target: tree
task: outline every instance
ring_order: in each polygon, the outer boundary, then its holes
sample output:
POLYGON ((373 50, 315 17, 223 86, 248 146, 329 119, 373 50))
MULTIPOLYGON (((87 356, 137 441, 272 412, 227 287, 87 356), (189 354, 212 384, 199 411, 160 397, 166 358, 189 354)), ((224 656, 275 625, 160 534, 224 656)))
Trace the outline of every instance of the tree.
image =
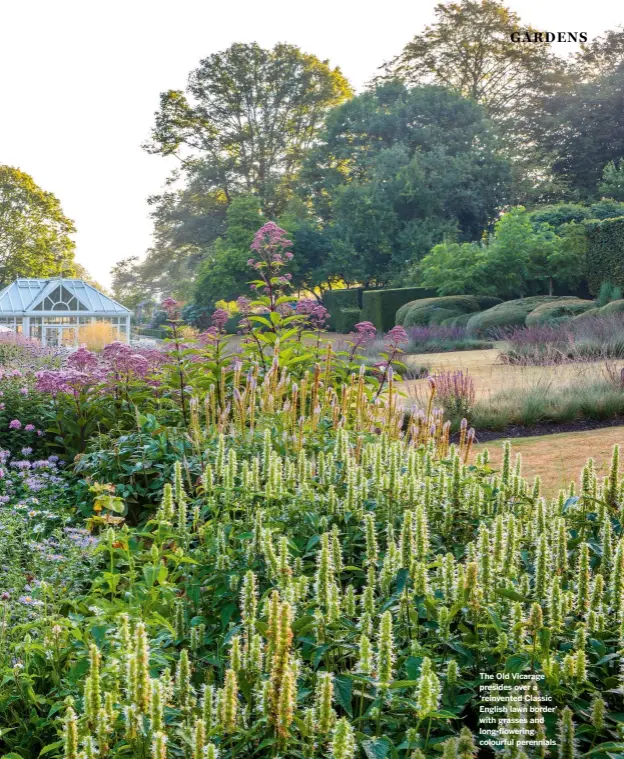
POLYGON ((15 168, 0 164, 0 281, 5 285, 18 277, 46 277, 64 274, 71 276, 74 271, 74 243, 70 236, 75 230, 73 222, 64 215, 59 200, 51 193, 40 188, 29 175, 15 168))
POLYGON ((620 27, 613 30, 608 30, 603 37, 595 37, 589 42, 581 44, 579 51, 574 55, 572 64, 574 78, 578 81, 591 81, 609 74, 624 61, 624 28, 620 27))
POLYGON ((434 246, 428 255, 423 258, 418 267, 420 275, 419 282, 422 286, 436 290, 439 296, 454 295, 496 295, 495 283, 486 280, 487 249, 483 244, 475 243, 465 243, 461 244, 445 242, 434 246))
POLYGON ((358 282, 370 286, 401 282, 407 269, 446 237, 458 237, 459 241, 476 240, 495 217, 498 208, 505 199, 510 177, 508 161, 499 155, 495 132, 480 106, 438 86, 425 86, 409 89, 397 81, 386 83, 339 106, 330 114, 320 144, 312 150, 302 173, 302 186, 331 241, 330 271, 348 283, 358 282))
POLYGON ((209 56, 191 74, 186 92, 170 90, 162 94, 151 141, 145 147, 151 153, 179 156, 188 176, 201 178, 206 187, 222 194, 228 204, 238 193, 257 194, 265 211, 273 215, 281 210, 292 191, 293 180, 309 147, 314 143, 328 109, 351 96, 351 88, 339 70, 292 45, 278 44, 270 51, 255 44, 236 43, 226 50, 209 56))
POLYGON ((620 159, 618 163, 611 161, 604 167, 601 180, 598 184, 598 190, 604 196, 619 201, 624 201, 624 160, 620 159))
POLYGON ((148 287, 143 283, 140 271, 140 262, 138 256, 133 256, 120 261, 111 269, 112 289, 114 299, 126 306, 134 311, 138 309, 140 305, 150 303, 153 299, 148 287))
POLYGON ((234 199, 228 207, 227 216, 227 229, 223 238, 217 239, 200 265, 194 285, 194 304, 201 308, 214 308, 214 304, 219 300, 232 300, 248 290, 247 283, 254 278, 247 262, 250 256, 250 248, 254 235, 265 220, 261 212, 259 199, 252 195, 243 195, 234 199))
POLYGON ((546 114, 540 125, 541 133, 537 137, 545 148, 554 157, 552 171, 566 183, 569 198, 590 199, 597 197, 597 186, 602 178, 604 167, 611 162, 619 161, 624 154, 624 62, 612 72, 589 83, 580 83, 573 88, 545 98, 541 108, 546 114))
POLYGON ((553 54, 548 43, 532 44, 515 43, 511 41, 511 33, 532 33, 537 31, 522 23, 518 16, 497 0, 462 0, 461 2, 436 5, 435 12, 436 21, 408 43, 401 54, 384 66, 385 75, 398 78, 409 84, 436 83, 484 105, 490 115, 498 119, 506 119, 513 114, 520 102, 531 102, 533 95, 542 93, 561 80, 564 71, 563 62, 553 54))

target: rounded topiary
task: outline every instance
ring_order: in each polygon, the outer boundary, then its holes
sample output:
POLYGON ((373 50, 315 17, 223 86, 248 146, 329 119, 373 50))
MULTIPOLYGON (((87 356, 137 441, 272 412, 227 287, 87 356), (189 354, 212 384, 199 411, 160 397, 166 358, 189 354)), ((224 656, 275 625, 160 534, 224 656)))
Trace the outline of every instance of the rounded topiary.
POLYGON ((616 313, 624 312, 624 299, 620 299, 608 303, 604 306, 599 309, 599 315, 606 315, 616 313))
POLYGON ((410 301, 399 308, 396 313, 395 320, 395 325, 403 325, 405 317, 411 308, 413 306, 418 302, 414 300, 415 301, 410 301))
POLYGON ((497 297, 489 296, 482 296, 478 295, 474 296, 478 304, 481 311, 483 311, 493 307, 496 305, 503 303, 503 299, 497 297))
POLYGON ((529 313, 526 317, 526 325, 528 326, 557 323, 562 321, 566 321, 573 317, 595 308, 595 302, 590 300, 580 299, 573 300, 557 301, 542 304, 529 313))
POLYGON ((594 307, 583 312, 575 316, 571 317, 570 321, 575 323, 581 320, 588 319, 599 315, 601 309, 595 306, 594 307))
MULTIPOLYGON (((568 296, 561 297, 553 296, 531 296, 529 297, 504 302, 472 316, 467 325, 468 333, 473 336, 482 335, 492 330, 514 326, 521 326, 525 324, 525 320, 529 313, 542 304, 557 301, 570 300, 568 296)), ((572 297, 573 301, 577 299, 572 297)))
POLYGON ((447 319, 467 313, 473 313, 479 311, 479 306, 475 296, 445 296, 437 298, 430 298, 412 302, 411 306, 405 315, 399 314, 401 308, 397 313, 397 318, 403 316, 403 327, 424 326, 431 324, 438 324, 447 319))
POLYGON ((463 314, 449 318, 448 318, 441 322, 441 326, 448 327, 465 327, 470 319, 471 319, 474 313, 466 313, 468 314, 463 314))

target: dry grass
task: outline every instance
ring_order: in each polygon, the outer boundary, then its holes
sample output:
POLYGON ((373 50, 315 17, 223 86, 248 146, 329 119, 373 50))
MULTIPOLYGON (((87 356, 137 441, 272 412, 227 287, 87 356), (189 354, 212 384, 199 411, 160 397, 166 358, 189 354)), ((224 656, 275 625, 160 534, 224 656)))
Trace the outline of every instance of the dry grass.
MULTIPOLYGON (((539 475, 542 480, 544 493, 552 496, 562 488, 567 489, 570 480, 578 481, 579 473, 590 455, 594 458, 596 469, 600 475, 607 475, 613 447, 615 443, 624 444, 624 427, 611 427, 611 428, 511 439, 512 453, 522 453, 524 475, 530 478, 539 475)), ((492 463, 495 468, 500 464, 504 439, 492 441, 475 446, 475 452, 488 448, 492 463)))
POLYGON ((93 351, 101 351, 107 344, 120 339, 117 328, 106 322, 93 322, 78 328, 78 342, 93 351))
MULTIPOLYGON (((429 372, 461 370, 468 373, 474 381, 477 401, 486 400, 498 392, 511 389, 526 390, 538 387, 547 388, 560 388, 582 380, 589 382, 604 379, 605 362, 564 364, 555 366, 515 366, 499 363, 499 350, 476 350, 467 351, 417 355, 408 358, 406 363, 412 362, 428 368, 429 372)), ((416 391, 425 384, 426 380, 413 380, 406 383, 408 388, 413 387, 416 391)), ((624 366, 624 362, 616 362, 619 367, 624 366)))

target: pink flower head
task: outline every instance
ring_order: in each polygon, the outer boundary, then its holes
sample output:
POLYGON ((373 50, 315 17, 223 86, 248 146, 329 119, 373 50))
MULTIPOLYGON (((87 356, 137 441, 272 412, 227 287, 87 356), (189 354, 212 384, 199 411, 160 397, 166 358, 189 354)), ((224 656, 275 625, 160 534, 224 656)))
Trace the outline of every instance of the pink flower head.
POLYGON ((35 430, 35 426, 32 424, 27 424, 26 426, 25 424, 24 430, 27 432, 31 432, 35 430))
POLYGON ((329 313, 323 305, 312 299, 302 299, 297 302, 296 307, 296 313, 302 315, 306 316, 311 326, 315 329, 322 329, 329 317, 329 313))
POLYGON ((9 424, 9 429, 13 430, 17 430, 21 429, 22 425, 20 420, 16 419, 13 419, 9 424))
POLYGON ((402 326, 398 325, 390 330, 386 336, 386 341, 389 347, 396 349, 399 345, 407 343, 409 338, 405 330, 402 326))
POLYGON ((212 315, 211 320, 213 326, 217 328, 217 330, 222 331, 230 317, 229 313, 223 309, 217 309, 212 315))
POLYGON ((170 319, 175 318, 179 315, 181 304, 172 297, 169 297, 161 302, 161 307, 167 314, 170 319))
POLYGON ((75 351, 67 358, 67 365, 70 367, 79 371, 87 371, 96 368, 98 364, 98 360, 96 354, 88 350, 85 346, 82 346, 75 351))
POLYGON ((244 315, 247 314, 249 307, 251 301, 244 296, 240 296, 236 301, 236 305, 239 312, 244 315))
POLYGON ((27 396, 28 394, 28 388, 26 387, 22 387, 20 390, 20 394, 24 396, 27 396))

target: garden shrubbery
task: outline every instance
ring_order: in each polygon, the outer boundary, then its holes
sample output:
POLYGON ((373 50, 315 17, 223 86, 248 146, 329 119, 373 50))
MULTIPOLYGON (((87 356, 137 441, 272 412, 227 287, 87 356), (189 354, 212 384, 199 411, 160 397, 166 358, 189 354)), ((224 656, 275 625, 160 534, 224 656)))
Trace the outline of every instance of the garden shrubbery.
MULTIPOLYGON (((529 483, 506 447, 500 472, 492 471, 487 453, 471 458, 474 433, 462 422, 455 446, 435 396, 461 413, 475 401, 466 375, 433 378, 425 407, 405 410, 394 371, 408 337, 400 325, 388 334, 373 373, 359 359, 376 334, 373 324, 362 322, 337 350, 322 340, 322 313, 292 313, 283 272, 289 245, 281 229, 269 224, 257 234, 253 244, 256 296, 243 310, 241 348, 232 353, 223 330, 228 314, 216 311, 212 326, 192 345, 179 340, 179 304, 165 300, 171 339, 161 361, 131 360, 116 347, 104 362, 83 350, 75 367, 44 373, 49 412, 60 423, 71 404, 81 404, 79 419, 102 407, 103 429, 91 424, 80 455, 75 480, 51 470, 36 496, 28 480, 40 467, 16 461, 0 512, 15 572, 2 578, 0 652, 0 750, 10 757, 65 759, 288 757, 294 759, 389 757, 468 759, 478 753, 482 672, 531 675, 531 703, 551 706, 537 734, 569 758, 580 752, 622 752, 619 719, 622 708, 620 658, 624 613, 624 547, 620 517, 624 496, 617 449, 608 476, 602 479, 589 462, 577 488, 544 498, 539 480, 529 483), (29 550, 56 557, 34 563, 31 576, 21 544, 25 533, 29 550), (87 519, 66 525, 66 504, 78 500, 87 519)), ((522 733, 506 734, 512 755, 522 756, 522 733)), ((522 720, 530 717, 526 702, 517 706, 522 720)))
POLYGON ((553 296, 533 296, 504 302, 479 313, 474 314, 467 323, 468 332, 474 336, 485 335, 498 328, 509 327, 524 324, 529 313, 539 306, 547 303, 564 300, 553 296))

